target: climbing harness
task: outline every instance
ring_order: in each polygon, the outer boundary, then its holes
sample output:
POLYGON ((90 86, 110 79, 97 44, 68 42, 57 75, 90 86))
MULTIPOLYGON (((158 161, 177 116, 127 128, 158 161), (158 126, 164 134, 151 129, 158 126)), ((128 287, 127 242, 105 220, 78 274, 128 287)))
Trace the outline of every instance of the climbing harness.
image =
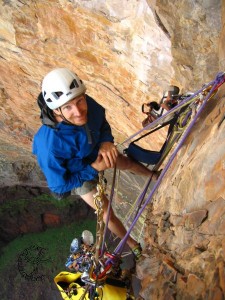
MULTIPOLYGON (((147 129, 153 130, 166 124, 173 119, 175 122, 170 132, 163 150, 159 159, 154 168, 156 170, 177 142, 174 150, 173 150, 160 175, 149 194, 147 192, 152 178, 148 179, 135 204, 136 213, 125 235, 113 252, 109 252, 105 244, 105 235, 109 217, 112 200, 114 195, 112 191, 110 196, 106 226, 104 228, 103 219, 103 209, 104 201, 103 199, 105 190, 103 173, 99 173, 99 182, 96 195, 94 197, 97 216, 96 241, 95 245, 92 238, 75 241, 71 246, 71 252, 73 252, 67 261, 66 266, 75 270, 75 273, 66 272, 62 272, 56 276, 54 280, 64 299, 70 299, 75 300, 79 299, 98 300, 102 299, 105 300, 123 300, 134 299, 132 295, 128 293, 130 283, 122 280, 120 267, 121 261, 121 253, 130 234, 146 207, 151 201, 162 180, 180 149, 203 110, 208 100, 213 97, 218 89, 225 81, 225 73, 218 73, 214 81, 211 82, 195 93, 191 96, 183 100, 169 111, 123 142, 126 143, 147 129)), ((112 189, 114 188, 116 173, 115 168, 113 180, 112 189)))

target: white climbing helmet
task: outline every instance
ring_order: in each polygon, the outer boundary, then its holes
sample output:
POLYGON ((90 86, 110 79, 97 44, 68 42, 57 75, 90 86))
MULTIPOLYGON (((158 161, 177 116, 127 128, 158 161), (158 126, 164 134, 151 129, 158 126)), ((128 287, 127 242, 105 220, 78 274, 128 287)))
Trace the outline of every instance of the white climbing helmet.
POLYGON ((44 78, 42 84, 42 91, 43 97, 48 107, 53 110, 58 108, 72 99, 81 95, 86 92, 86 88, 82 81, 76 74, 65 68, 57 68, 48 73, 44 78))

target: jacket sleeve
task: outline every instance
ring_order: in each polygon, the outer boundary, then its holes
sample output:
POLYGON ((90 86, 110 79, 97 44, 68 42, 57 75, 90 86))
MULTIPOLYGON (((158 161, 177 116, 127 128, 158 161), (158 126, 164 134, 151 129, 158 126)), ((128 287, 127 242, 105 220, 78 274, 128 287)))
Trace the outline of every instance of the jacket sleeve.
POLYGON ((60 194, 65 193, 70 191, 74 188, 80 187, 83 183, 83 182, 92 180, 97 177, 98 171, 94 169, 91 165, 84 163, 82 159, 75 158, 71 159, 67 159, 58 153, 54 151, 49 150, 47 156, 44 147, 37 147, 34 140, 33 147, 33 152, 37 157, 38 163, 47 180, 48 186, 52 192, 60 194))
POLYGON ((84 182, 92 180, 97 177, 98 173, 91 165, 84 164, 81 159, 73 159, 68 162, 63 158, 57 157, 52 154, 50 160, 49 158, 49 163, 44 172, 48 183, 49 188, 56 193, 64 193, 70 191, 74 188, 80 187, 84 182), (69 171, 67 164, 73 164, 77 168, 73 168, 73 172, 69 171))

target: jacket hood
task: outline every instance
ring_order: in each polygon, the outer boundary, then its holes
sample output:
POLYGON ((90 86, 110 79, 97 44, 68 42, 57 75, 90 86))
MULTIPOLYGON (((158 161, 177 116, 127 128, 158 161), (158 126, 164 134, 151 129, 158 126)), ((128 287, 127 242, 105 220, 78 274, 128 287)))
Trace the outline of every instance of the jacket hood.
POLYGON ((49 115, 48 117, 48 113, 47 115, 42 109, 40 117, 42 121, 42 124, 45 125, 49 126, 50 127, 55 128, 57 124, 57 122, 52 120, 52 117, 51 119, 49 115))
POLYGON ((39 107, 41 112, 40 117, 41 121, 42 119, 42 124, 45 125, 55 128, 55 127, 57 123, 54 119, 53 112, 53 111, 48 108, 43 97, 42 93, 38 94, 37 103, 39 107))

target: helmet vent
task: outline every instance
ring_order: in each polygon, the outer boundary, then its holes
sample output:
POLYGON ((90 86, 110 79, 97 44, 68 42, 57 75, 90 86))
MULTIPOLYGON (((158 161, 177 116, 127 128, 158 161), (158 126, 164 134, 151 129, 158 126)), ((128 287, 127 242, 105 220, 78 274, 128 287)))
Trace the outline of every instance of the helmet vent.
POLYGON ((71 84, 70 87, 70 89, 79 88, 79 86, 76 80, 77 79, 74 79, 71 84))
POLYGON ((59 92, 61 91, 57 92, 53 92, 52 95, 56 98, 54 99, 58 99, 62 96, 60 95, 63 95, 63 92, 59 92))
POLYGON ((53 101, 49 98, 45 101, 47 102, 51 102, 53 101))

